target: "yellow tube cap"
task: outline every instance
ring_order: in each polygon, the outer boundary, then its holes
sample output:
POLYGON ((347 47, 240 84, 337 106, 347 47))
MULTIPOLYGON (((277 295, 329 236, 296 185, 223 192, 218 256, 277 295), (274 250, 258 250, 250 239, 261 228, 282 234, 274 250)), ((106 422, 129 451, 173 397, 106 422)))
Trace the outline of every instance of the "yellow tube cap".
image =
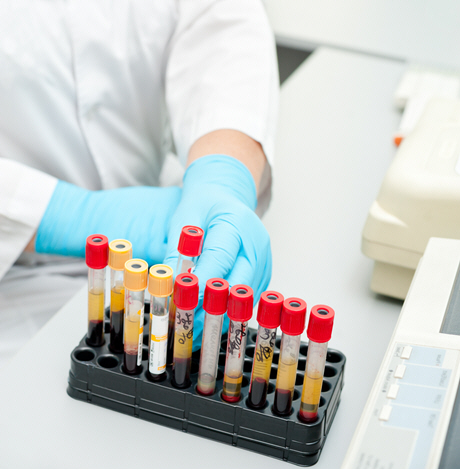
POLYGON ((156 297, 166 297, 172 294, 173 290, 173 272, 172 268, 167 265, 162 264, 158 264, 151 267, 149 273, 149 283, 148 290, 150 294, 156 297))
POLYGON ((122 271, 126 262, 132 258, 132 245, 129 241, 122 239, 117 239, 110 242, 109 247, 109 256, 108 263, 109 267, 113 269, 118 271, 122 271))
POLYGON ((131 259, 125 262, 124 269, 124 287, 132 291, 140 291, 145 290, 147 286, 148 270, 148 264, 144 260, 140 259, 131 259))

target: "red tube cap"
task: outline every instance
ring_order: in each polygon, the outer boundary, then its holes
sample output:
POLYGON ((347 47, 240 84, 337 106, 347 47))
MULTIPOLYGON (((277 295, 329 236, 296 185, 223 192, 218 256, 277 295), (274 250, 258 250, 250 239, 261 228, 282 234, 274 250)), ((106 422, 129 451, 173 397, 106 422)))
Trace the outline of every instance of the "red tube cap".
POLYGON ((259 303, 257 316, 257 320, 260 326, 271 329, 276 328, 280 326, 281 316, 281 312, 283 304, 284 298, 280 293, 273 291, 267 291, 261 294, 259 303))
POLYGON ((108 263, 109 249, 108 237, 100 234, 94 234, 87 237, 86 242, 86 263, 89 268, 96 269, 102 269, 106 267, 108 263))
POLYGON ((178 246, 178 250, 182 255, 191 257, 195 257, 201 255, 204 236, 204 232, 201 228, 194 226, 184 226, 181 233, 178 246))
POLYGON ((175 280, 174 291, 174 302, 177 308, 184 310, 192 310, 196 308, 198 304, 199 293, 198 278, 194 274, 186 273, 182 273, 177 276, 175 280))
POLYGON ((293 336, 301 335, 305 327, 306 311, 307 306, 305 301, 299 298, 289 298, 284 300, 282 313, 281 316, 281 329, 283 333, 293 336))
POLYGON ((203 309, 208 313, 214 315, 220 315, 224 314, 227 310, 227 306, 229 290, 229 285, 227 281, 223 279, 219 278, 212 278, 207 281, 204 293, 203 305, 203 309))
POLYGON ((326 305, 315 305, 311 311, 307 331, 308 339, 314 342, 321 343, 327 342, 330 340, 332 332, 335 313, 333 309, 326 305))
POLYGON ((253 307, 253 290, 249 286, 243 285, 234 285, 230 290, 228 301, 228 309, 227 313, 229 318, 233 321, 244 322, 248 321, 252 317, 253 307))

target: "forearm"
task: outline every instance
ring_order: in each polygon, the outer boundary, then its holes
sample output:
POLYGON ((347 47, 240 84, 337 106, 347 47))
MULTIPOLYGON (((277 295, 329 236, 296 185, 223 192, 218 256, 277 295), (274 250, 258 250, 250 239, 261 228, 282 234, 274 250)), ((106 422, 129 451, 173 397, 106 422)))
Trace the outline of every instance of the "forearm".
POLYGON ((29 252, 35 252, 36 231, 33 236, 25 248, 24 251, 29 252))
POLYGON ((243 163, 249 170, 253 177, 258 193, 261 178, 266 162, 266 158, 261 145, 246 134, 235 130, 227 129, 221 129, 209 133, 196 140, 192 146, 188 155, 187 166, 200 157, 212 154, 224 154, 235 158, 243 163))

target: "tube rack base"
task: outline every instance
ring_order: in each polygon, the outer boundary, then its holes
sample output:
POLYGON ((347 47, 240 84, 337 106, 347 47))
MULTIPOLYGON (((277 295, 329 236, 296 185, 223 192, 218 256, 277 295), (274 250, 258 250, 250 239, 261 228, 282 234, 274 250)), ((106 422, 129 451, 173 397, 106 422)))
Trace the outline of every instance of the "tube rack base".
MULTIPOLYGON (((122 371, 123 354, 113 354, 108 347, 110 324, 105 321, 106 343, 100 347, 88 347, 84 337, 72 352, 67 392, 71 397, 146 420, 158 424, 266 455, 301 466, 313 466, 318 460, 339 404, 344 377, 345 357, 340 351, 328 350, 326 366, 317 421, 310 424, 303 423, 298 418, 307 350, 307 344, 301 344, 297 375, 291 414, 283 417, 275 415, 272 410, 279 354, 280 337, 277 337, 265 408, 258 410, 251 409, 247 403, 257 330, 249 329, 240 402, 229 403, 222 400, 221 395, 225 357, 226 338, 223 336, 215 394, 204 397, 196 392, 199 357, 199 351, 192 355, 191 387, 177 390, 171 383, 171 367, 167 368, 165 379, 161 382, 153 382, 148 375, 148 332, 144 337, 142 372, 131 377, 122 371)), ((148 331, 148 322, 144 326, 144 331, 148 331)))

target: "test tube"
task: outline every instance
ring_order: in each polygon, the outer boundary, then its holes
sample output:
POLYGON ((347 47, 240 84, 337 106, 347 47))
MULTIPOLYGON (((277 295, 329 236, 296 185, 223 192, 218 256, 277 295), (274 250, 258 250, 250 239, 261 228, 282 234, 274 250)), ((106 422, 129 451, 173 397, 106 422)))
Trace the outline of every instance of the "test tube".
POLYGON ((222 329, 224 314, 227 309, 228 294, 229 286, 228 282, 223 279, 217 278, 212 278, 207 281, 204 293, 203 308, 206 312, 204 322, 197 389, 198 392, 203 395, 213 395, 215 388, 222 329))
POLYGON ((176 276, 174 287, 174 297, 176 304, 173 367, 173 375, 172 382, 175 387, 180 388, 187 388, 190 384, 190 377, 191 361, 193 341, 193 331, 194 315, 195 309, 198 304, 199 289, 197 277, 190 273, 183 273, 176 276))
POLYGON ((109 346, 110 350, 116 353, 123 353, 123 332, 124 310, 124 288, 123 284, 124 274, 124 266, 126 262, 132 258, 132 245, 128 240, 118 239, 109 243, 109 251, 108 264, 110 268, 110 284, 111 288, 110 301, 110 342, 109 346))
POLYGON ((173 290, 173 270, 167 265, 158 264, 151 267, 149 273, 149 281, 148 290, 151 295, 150 302, 149 361, 149 371, 150 377, 154 380, 162 380, 165 376, 168 333, 169 307, 169 300, 173 290))
POLYGON ((228 316, 230 320, 227 343, 227 347, 222 399, 229 402, 236 402, 240 400, 244 360, 247 338, 248 322, 252 316, 253 306, 253 291, 249 286, 243 285, 235 285, 230 290, 228 302, 228 316))
POLYGON ((97 347, 104 344, 104 323, 105 301, 105 285, 106 267, 108 263, 108 240, 106 236, 99 234, 94 234, 86 238, 86 263, 88 267, 88 330, 86 340, 88 345, 97 347))
POLYGON ((284 301, 281 317, 281 324, 282 336, 280 348, 280 352, 273 410, 277 415, 289 415, 291 412, 294 389, 296 378, 298 360, 301 336, 305 326, 306 308, 306 304, 302 299, 296 298, 289 298, 284 301))
POLYGON ((143 259, 131 259, 125 263, 124 270, 125 305, 124 318, 124 361, 123 365, 125 373, 133 375, 141 372, 143 336, 144 310, 144 300, 145 290, 147 286, 148 269, 148 265, 143 259))
POLYGON ((301 420, 307 423, 313 422, 317 418, 327 353, 328 343, 331 337, 335 313, 331 307, 324 305, 317 305, 312 308, 309 319, 307 334, 309 340, 304 379, 299 416, 301 420))
MULTIPOLYGON (((195 267, 202 250, 203 242, 204 232, 200 227, 190 225, 182 228, 181 234, 179 239, 178 248, 179 256, 174 275, 176 276, 183 273, 192 273, 195 267)), ((174 328, 176 312, 176 307, 173 296, 170 305, 169 320, 168 339, 167 362, 168 365, 172 364, 173 360, 174 338, 175 329, 174 328)))
POLYGON ((248 400, 248 405, 255 409, 259 409, 264 407, 266 400, 276 337, 276 332, 281 320, 281 314, 284 298, 279 292, 272 291, 263 292, 259 302, 258 309, 257 320, 259 324, 253 363, 248 400))

